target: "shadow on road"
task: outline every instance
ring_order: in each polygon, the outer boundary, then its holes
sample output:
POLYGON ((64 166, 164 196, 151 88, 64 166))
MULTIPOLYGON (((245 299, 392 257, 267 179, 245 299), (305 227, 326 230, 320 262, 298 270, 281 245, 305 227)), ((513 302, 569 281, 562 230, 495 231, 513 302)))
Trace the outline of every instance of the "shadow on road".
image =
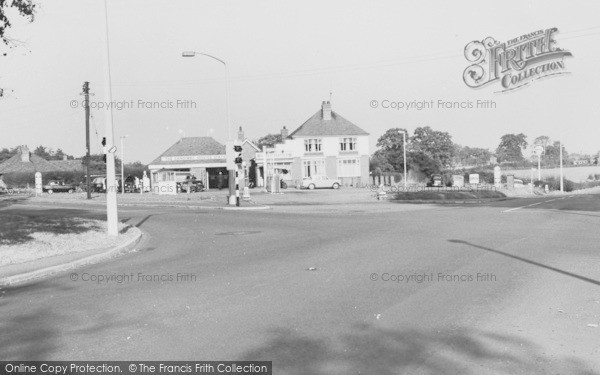
POLYGON ((600 285, 600 281, 589 278, 566 271, 531 260, 514 255, 498 250, 474 244, 461 240, 452 239, 447 242, 466 245, 512 258, 523 262, 537 266, 543 268, 568 276, 596 285, 600 285))
POLYGON ((323 337, 317 338, 303 336, 292 330, 276 329, 270 332, 268 341, 263 345, 246 353, 243 357, 247 360, 272 360, 274 373, 296 375, 371 374, 384 375, 407 374, 466 374, 499 373, 546 374, 551 369, 553 373, 586 374, 595 374, 589 365, 576 358, 562 358, 546 354, 542 348, 533 342, 517 336, 487 332, 466 328, 438 331, 424 331, 415 329, 399 330, 382 329, 366 324, 354 326, 351 332, 338 338, 323 337))
POLYGON ((10 311, 15 309, 13 302, 19 299, 31 299, 38 295, 48 296, 72 293, 74 288, 81 288, 81 286, 66 286, 50 281, 40 281, 21 286, 5 287, 0 288, 0 313, 3 317, 0 321, 0 359, 5 360, 46 360, 53 359, 57 352, 64 352, 64 337, 69 337, 68 345, 72 345, 74 340, 87 340, 92 343, 88 347, 84 346, 78 350, 79 355, 87 353, 88 358, 78 358, 82 360, 90 360, 89 353, 99 348, 103 343, 94 343, 96 337, 107 332, 117 332, 126 328, 137 327, 141 321, 139 317, 130 317, 126 310, 121 314, 108 313, 93 306, 61 305, 54 304, 48 299, 45 304, 37 304, 35 308, 26 308, 19 311, 10 311))

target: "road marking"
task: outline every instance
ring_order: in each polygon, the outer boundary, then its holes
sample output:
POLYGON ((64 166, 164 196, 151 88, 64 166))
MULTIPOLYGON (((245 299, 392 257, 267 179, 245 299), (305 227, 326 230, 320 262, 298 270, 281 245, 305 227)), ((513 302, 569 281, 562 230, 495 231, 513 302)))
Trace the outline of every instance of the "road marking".
POLYGON ((523 206, 513 208, 502 211, 502 213, 510 212, 515 211, 520 209, 538 205, 540 204, 547 203, 556 200, 560 198, 556 198, 552 199, 544 201, 531 204, 523 206))

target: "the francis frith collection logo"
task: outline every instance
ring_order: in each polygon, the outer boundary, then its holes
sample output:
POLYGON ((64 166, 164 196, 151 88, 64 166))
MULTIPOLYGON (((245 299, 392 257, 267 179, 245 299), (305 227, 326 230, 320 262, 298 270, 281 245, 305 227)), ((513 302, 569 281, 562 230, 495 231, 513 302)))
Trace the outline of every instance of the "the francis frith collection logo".
POLYGON ((557 47, 556 42, 553 38, 558 29, 553 27, 545 30, 539 30, 526 34, 503 43, 497 41, 491 37, 486 38, 481 41, 473 41, 466 46, 464 52, 466 59, 473 64, 466 68, 463 75, 463 79, 466 85, 472 88, 478 88, 498 81, 502 89, 496 92, 504 92, 525 86, 538 79, 568 73, 565 69, 565 57, 572 56, 571 52, 557 47))

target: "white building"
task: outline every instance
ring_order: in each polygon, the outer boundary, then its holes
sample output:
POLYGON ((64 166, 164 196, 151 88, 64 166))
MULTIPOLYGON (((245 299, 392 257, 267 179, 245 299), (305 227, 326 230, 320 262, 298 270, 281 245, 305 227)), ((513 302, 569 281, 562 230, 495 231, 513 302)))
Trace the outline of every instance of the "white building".
POLYGON ((369 175, 369 134, 332 110, 330 102, 323 102, 320 110, 288 136, 286 127, 282 129, 283 142, 267 150, 266 154, 262 152, 256 153, 256 162, 259 169, 263 171, 265 162, 267 166, 267 176, 272 175, 274 171, 284 172, 283 178, 293 185, 298 185, 302 178, 319 175, 325 175, 331 178, 337 178, 341 180, 343 185, 354 186, 361 183, 368 183, 369 175))

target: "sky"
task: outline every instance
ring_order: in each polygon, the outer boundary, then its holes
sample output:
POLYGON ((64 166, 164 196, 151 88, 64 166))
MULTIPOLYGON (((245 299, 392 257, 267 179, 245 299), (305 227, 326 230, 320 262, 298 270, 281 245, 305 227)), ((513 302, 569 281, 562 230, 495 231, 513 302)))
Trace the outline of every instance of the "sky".
MULTIPOLYGON (((542 134, 563 142, 569 152, 597 153, 600 149, 600 96, 597 91, 600 86, 600 2, 596 1, 371 1, 202 1, 108 0, 109 52, 115 145, 124 135, 125 160, 149 163, 183 136, 211 136, 224 144, 228 137, 225 65, 205 56, 182 57, 183 50, 207 53, 225 61, 229 70, 231 134, 241 125, 247 138, 256 139, 269 133, 278 133, 284 125, 292 131, 319 110, 322 100, 331 100, 333 110, 370 133, 370 152, 375 151, 377 139, 389 128, 406 128, 411 134, 416 127, 427 126, 450 133, 457 144, 494 150, 505 133, 525 133, 531 141, 542 134), (463 72, 470 64, 464 54, 466 44, 492 36, 501 43, 537 30, 557 27, 556 44, 574 55, 565 59, 566 74, 539 80, 518 90, 501 93, 498 83, 474 89, 463 83, 463 72), (438 108, 438 101, 476 104, 478 100, 495 102, 495 108, 438 108), (420 110, 391 108, 391 103, 434 100, 435 107, 420 110)), ((21 42, 0 59, 0 86, 10 90, 0 101, 0 148, 27 144, 31 149, 41 144, 79 157, 85 153, 85 119, 81 93, 83 82, 89 80, 92 94, 91 152, 101 152, 100 140, 104 135, 109 111, 101 106, 108 101, 104 2, 99 0, 41 1, 33 24, 15 17, 8 36, 21 42)))

